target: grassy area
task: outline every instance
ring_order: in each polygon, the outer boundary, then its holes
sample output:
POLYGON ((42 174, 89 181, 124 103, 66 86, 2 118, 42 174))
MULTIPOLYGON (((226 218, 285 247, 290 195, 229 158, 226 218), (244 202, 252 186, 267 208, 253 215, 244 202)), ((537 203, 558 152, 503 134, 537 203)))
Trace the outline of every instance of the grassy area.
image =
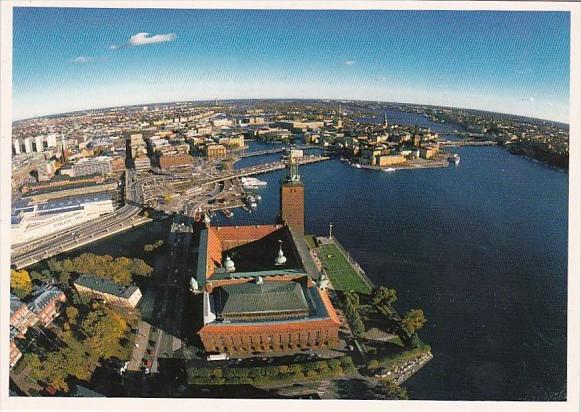
POLYGON ((371 288, 357 272, 352 267, 346 258, 334 244, 322 245, 319 249, 318 256, 335 290, 346 291, 354 291, 359 293, 370 294, 371 288))

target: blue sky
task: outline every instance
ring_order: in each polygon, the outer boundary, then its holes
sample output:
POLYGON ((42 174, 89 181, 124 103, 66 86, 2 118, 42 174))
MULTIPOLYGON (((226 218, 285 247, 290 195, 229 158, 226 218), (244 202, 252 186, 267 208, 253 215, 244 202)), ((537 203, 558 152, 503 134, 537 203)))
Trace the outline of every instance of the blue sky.
POLYGON ((394 101, 443 105, 490 110, 568 122, 569 92, 569 12, 399 11, 192 10, 14 8, 13 85, 13 118, 17 119, 81 109, 168 101, 237 98, 326 98, 394 101))

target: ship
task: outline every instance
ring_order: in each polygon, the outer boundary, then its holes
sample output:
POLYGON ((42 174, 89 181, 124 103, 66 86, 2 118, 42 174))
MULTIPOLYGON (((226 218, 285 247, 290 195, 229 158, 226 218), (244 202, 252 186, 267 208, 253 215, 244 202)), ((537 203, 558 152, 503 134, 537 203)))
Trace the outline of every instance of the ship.
POLYGON ((460 162, 460 155, 458 154, 452 154, 448 157, 448 161, 451 163, 453 163, 456 165, 458 165, 460 162))
POLYGON ((242 185, 244 189, 256 189, 267 185, 267 182, 254 178, 250 177, 242 177, 241 180, 242 185))
POLYGON ((398 169, 392 168, 391 167, 389 168, 383 169, 384 172, 394 172, 398 169))

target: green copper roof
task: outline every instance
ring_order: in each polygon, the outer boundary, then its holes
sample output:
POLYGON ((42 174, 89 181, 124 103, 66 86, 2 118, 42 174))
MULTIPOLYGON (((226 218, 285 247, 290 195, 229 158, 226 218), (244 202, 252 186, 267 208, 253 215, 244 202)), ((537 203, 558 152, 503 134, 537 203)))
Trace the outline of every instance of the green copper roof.
POLYGON ((221 287, 219 292, 220 306, 220 314, 226 318, 230 315, 246 314, 266 312, 298 312, 303 311, 308 313, 309 307, 303 292, 301 284, 297 282, 270 282, 266 281, 261 284, 252 282, 235 285, 230 285, 221 287))

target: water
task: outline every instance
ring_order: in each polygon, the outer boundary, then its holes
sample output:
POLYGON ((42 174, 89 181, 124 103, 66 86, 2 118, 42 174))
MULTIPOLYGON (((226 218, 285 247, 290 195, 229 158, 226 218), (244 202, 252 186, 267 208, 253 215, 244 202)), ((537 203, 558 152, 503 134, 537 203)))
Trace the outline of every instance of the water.
MULTIPOLYGON (((452 400, 563 400, 566 396, 566 335, 568 175, 494 147, 471 147, 457 150, 462 159, 459 167, 401 171, 388 173, 352 168, 338 160, 302 166, 300 172, 306 185, 306 232, 320 235, 327 233, 330 221, 336 236, 362 266, 376 284, 397 288, 399 300, 396 305, 401 313, 413 308, 423 308, 429 321, 419 334, 432 348, 435 359, 405 384, 413 399, 452 400)), ((271 223, 278 217, 279 186, 284 170, 258 176, 269 183, 261 192, 263 200, 251 215, 239 209, 232 220, 217 216, 217 222, 226 224, 271 223)), ((240 167, 279 159, 280 155, 246 158, 236 164, 240 167)))

